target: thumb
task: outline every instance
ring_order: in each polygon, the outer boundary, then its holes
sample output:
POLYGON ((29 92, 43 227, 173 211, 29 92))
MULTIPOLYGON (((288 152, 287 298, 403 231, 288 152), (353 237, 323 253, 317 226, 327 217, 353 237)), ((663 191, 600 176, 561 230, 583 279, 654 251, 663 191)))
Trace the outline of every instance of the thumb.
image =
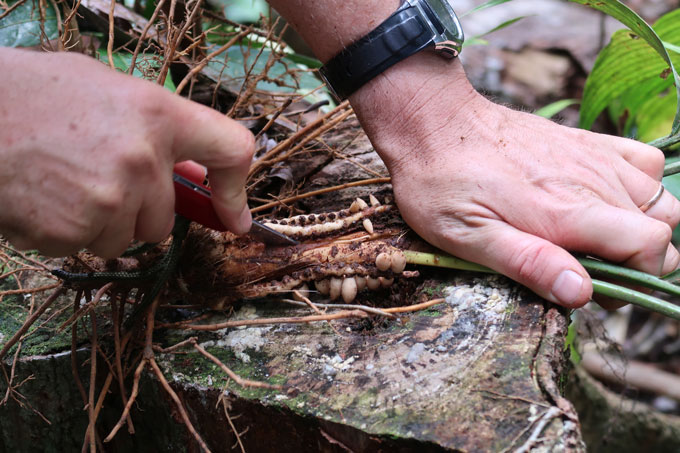
POLYGON ((543 298, 568 308, 577 308, 586 304, 592 297, 592 281, 584 268, 570 253, 546 240, 518 230, 507 224, 497 224, 489 227, 480 237, 483 244, 481 257, 477 256, 470 258, 497 271, 528 287, 543 298))
POLYGON ((254 136, 249 130, 236 122, 214 110, 181 98, 176 97, 177 105, 173 112, 175 124, 183 127, 176 128, 173 138, 173 151, 176 161, 192 160, 207 167, 212 191, 212 202, 219 218, 229 230, 237 234, 243 234, 249 231, 251 223, 251 216, 247 204, 247 198, 244 186, 254 151, 254 136))

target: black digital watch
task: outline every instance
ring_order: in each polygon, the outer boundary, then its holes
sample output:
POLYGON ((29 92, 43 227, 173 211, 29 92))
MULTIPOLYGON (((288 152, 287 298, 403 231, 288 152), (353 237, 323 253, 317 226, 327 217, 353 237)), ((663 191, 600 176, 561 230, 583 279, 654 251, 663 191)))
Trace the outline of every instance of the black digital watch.
POLYGON ((375 77, 400 61, 424 49, 432 49, 446 58, 453 58, 459 56, 464 40, 464 34, 458 18, 447 0, 404 0, 399 9, 370 33, 347 47, 325 64, 320 70, 322 76, 337 99, 345 99, 375 77))

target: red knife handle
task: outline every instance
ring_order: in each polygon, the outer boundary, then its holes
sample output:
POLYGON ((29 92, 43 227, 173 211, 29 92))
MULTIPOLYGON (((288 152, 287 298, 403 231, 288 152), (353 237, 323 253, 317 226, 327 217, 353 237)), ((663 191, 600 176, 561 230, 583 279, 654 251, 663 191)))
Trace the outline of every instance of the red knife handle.
POLYGON ((218 217, 211 200, 209 188, 188 178, 182 172, 175 168, 175 174, 184 179, 184 183, 175 178, 173 182, 175 190, 175 212, 183 217, 201 224, 209 228, 219 231, 226 231, 227 229, 218 217))

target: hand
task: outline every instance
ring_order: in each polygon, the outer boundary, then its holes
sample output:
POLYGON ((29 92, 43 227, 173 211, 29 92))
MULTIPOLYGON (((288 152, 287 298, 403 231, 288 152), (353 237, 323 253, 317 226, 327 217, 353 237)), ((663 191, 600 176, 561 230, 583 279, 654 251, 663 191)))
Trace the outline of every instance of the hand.
POLYGON ((459 63, 443 63, 433 56, 421 55, 406 60, 365 87, 351 100, 377 149, 390 169, 397 203, 404 218, 411 227, 430 243, 459 257, 485 265, 529 287, 542 297, 570 308, 583 306, 592 296, 592 284, 586 271, 567 250, 590 254, 656 275, 669 272, 678 267, 680 256, 670 242, 672 230, 680 220, 680 203, 666 191, 660 201, 644 214, 638 208, 657 192, 663 171, 664 157, 659 150, 634 141, 568 128, 529 114, 513 111, 492 103, 474 91, 465 80, 459 63))
POLYGON ((103 257, 115 257, 124 251, 133 237, 146 242, 160 241, 170 233, 174 217, 174 193, 171 174, 175 162, 194 160, 206 166, 210 173, 215 207, 222 221, 232 231, 239 234, 249 231, 251 216, 246 204, 244 184, 254 148, 253 136, 248 130, 213 110, 176 96, 154 84, 120 74, 87 57, 71 54, 43 54, 0 48, 0 65, 3 69, 3 82, 0 86, 0 212, 0 233, 19 249, 36 248, 48 255, 68 255, 84 247, 103 257))

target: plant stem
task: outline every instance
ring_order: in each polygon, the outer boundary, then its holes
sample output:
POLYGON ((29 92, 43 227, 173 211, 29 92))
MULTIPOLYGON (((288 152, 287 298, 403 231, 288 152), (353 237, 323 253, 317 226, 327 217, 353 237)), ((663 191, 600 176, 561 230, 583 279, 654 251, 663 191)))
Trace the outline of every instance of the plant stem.
POLYGON ((594 292, 639 306, 658 313, 676 320, 680 320, 680 307, 673 304, 637 291, 619 286, 614 284, 593 279, 592 281, 594 292))
POLYGON ((680 161, 678 161, 665 165, 664 170, 664 177, 673 175, 679 173, 680 173, 680 161))
POLYGON ((659 139, 648 143, 650 145, 658 148, 665 152, 673 150, 680 142, 680 134, 676 134, 670 136, 659 139))
POLYGON ((591 275, 595 275, 615 278, 615 279, 635 284, 676 296, 680 296, 680 287, 658 277, 642 272, 626 268, 608 263, 587 258, 579 258, 579 262, 586 268, 591 275))
MULTIPOLYGON (((641 272, 587 258, 580 258, 579 260, 589 272, 600 275, 647 287, 674 295, 680 295, 680 287, 674 285, 657 277, 641 272)), ((615 298, 664 315, 680 321, 680 307, 652 296, 630 289, 619 286, 615 284, 593 279, 593 287, 594 293, 615 298)), ((488 273, 497 273, 486 267, 451 256, 411 251, 404 251, 407 263, 411 264, 488 273)))
POLYGON ((437 267, 453 269, 489 273, 497 274, 497 272, 490 269, 490 268, 464 260, 448 255, 441 255, 421 252, 409 251, 408 250, 404 251, 407 263, 411 264, 437 267))

